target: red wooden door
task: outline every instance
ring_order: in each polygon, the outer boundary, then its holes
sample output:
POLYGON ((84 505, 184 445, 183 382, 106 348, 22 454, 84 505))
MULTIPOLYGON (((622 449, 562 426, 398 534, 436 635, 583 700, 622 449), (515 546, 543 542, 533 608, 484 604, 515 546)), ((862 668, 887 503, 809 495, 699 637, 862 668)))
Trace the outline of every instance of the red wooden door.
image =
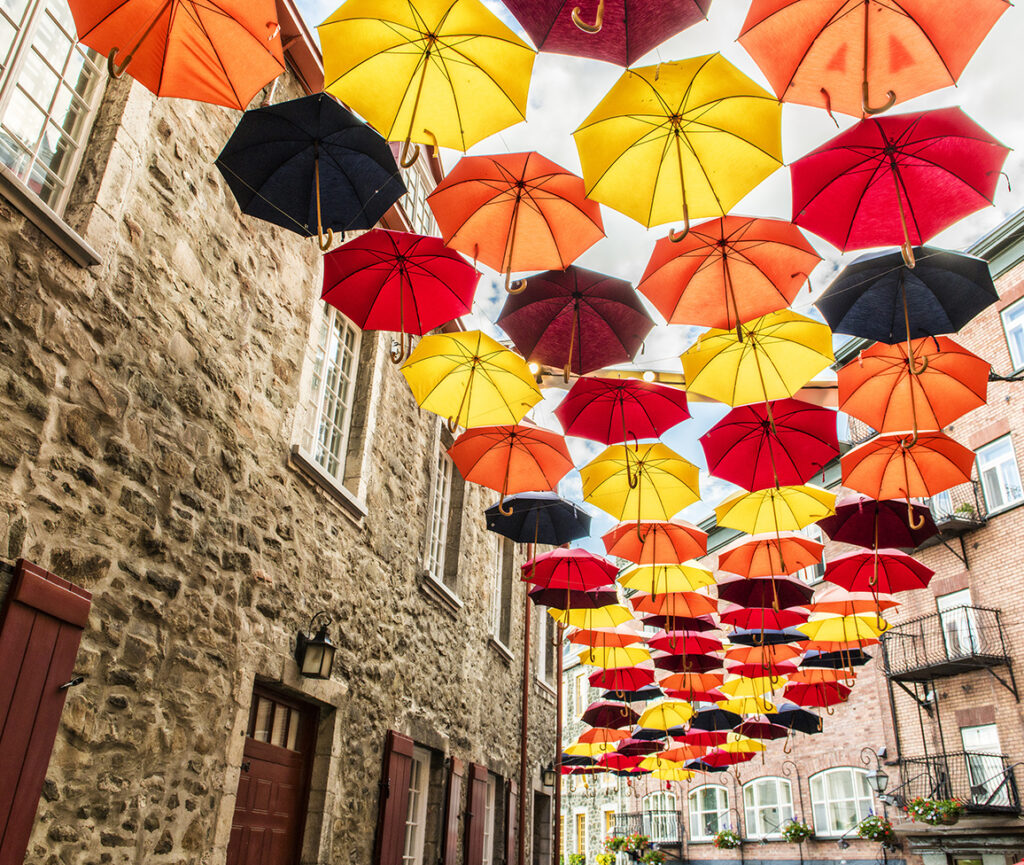
POLYGON ((310 768, 315 735, 316 712, 313 708, 257 687, 254 691, 253 706, 246 738, 226 865, 298 865, 308 798, 310 768))
POLYGON ((18 560, 11 588, 0 613, 0 791, 0 865, 22 865, 67 691, 60 687, 71 679, 81 634, 88 621, 91 594, 24 560, 18 560))
POLYGON ((404 849, 414 743, 412 739, 394 731, 388 731, 385 747, 379 797, 374 859, 375 865, 401 865, 404 849))

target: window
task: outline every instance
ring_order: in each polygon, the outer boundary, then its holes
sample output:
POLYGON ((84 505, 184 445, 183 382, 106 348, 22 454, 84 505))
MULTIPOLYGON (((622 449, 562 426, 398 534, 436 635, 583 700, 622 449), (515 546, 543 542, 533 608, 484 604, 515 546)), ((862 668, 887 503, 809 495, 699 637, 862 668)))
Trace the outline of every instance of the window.
POLYGON ((425 566, 428 574, 453 592, 457 591, 464 482, 446 451, 446 447, 451 444, 447 432, 442 432, 434 468, 428 520, 425 566))
POLYGON ((780 838, 782 827, 793 818, 792 793, 790 781, 779 778, 761 778, 744 785, 743 792, 747 835, 752 838, 780 838))
POLYGON ((929 498, 924 499, 923 503, 928 507, 935 522, 940 523, 950 518, 954 513, 951 491, 947 490, 929 498))
POLYGON ((587 849, 587 816, 585 812, 578 812, 575 816, 575 827, 576 835, 575 852, 586 855, 587 849))
POLYGON ((427 160, 418 160, 412 167, 402 170, 402 178, 406 185, 408 191, 401 201, 400 205, 408 220, 413 232, 425 235, 436 235, 438 231, 435 220, 426 200, 433 185, 433 179, 427 180, 430 170, 427 166, 427 160))
MULTIPOLYGON (((566 822, 564 813, 559 814, 559 857, 564 856, 566 841, 566 822)), ((509 851, 509 855, 511 855, 511 851, 509 851)))
POLYGON ((1024 491, 1012 442, 1009 436, 1005 436, 977 450, 978 471, 987 508, 990 514, 1024 501, 1024 491))
POLYGON ((270 744, 290 750, 298 750, 298 739, 302 715, 296 708, 260 695, 256 697, 250 720, 248 736, 257 741, 270 744))
POLYGON ((697 788, 690 793, 688 798, 690 829, 691 838, 695 841, 709 841, 720 831, 729 827, 729 800, 728 791, 724 786, 709 784, 697 788))
POLYGON ((1012 364, 1014 370, 1018 370, 1024 367, 1024 300, 1019 300, 1000 312, 1005 332, 1012 364))
POLYGON ((645 829, 653 842, 674 842, 678 840, 677 801, 675 794, 664 792, 658 792, 646 796, 643 803, 643 809, 645 813, 645 829))
POLYGON ((936 598, 947 657, 956 658, 974 655, 981 650, 979 635, 974 610, 971 605, 970 589, 959 591, 940 596, 936 598))
POLYGON ((73 19, 64 0, 1 0, 0 5, 0 163, 4 164, 53 211, 61 212, 79 164, 105 78, 94 52, 78 44, 73 19))
POLYGON ((1002 757, 997 725, 989 724, 980 726, 964 727, 960 729, 970 783, 972 803, 1009 806, 1009 792, 1005 783, 1006 771, 1002 757))
POLYGON ((614 808, 604 810, 604 832, 606 837, 613 835, 616 829, 617 816, 614 808))
POLYGON ((866 771, 852 768, 838 768, 819 773, 810 779, 810 789, 816 833, 823 836, 841 835, 868 816, 872 809, 872 795, 866 779, 866 771))
POLYGON ((572 709, 574 717, 579 718, 589 705, 588 700, 588 696, 589 684, 586 670, 582 670, 574 676, 572 683, 572 709))
POLYGON ((483 851, 481 865, 490 865, 494 862, 497 786, 496 779, 493 774, 488 774, 485 801, 485 809, 483 827, 483 851))
MULTIPOLYGON (((809 584, 815 584, 824 580, 825 566, 824 555, 821 561, 795 572, 793 576, 809 584)), ((820 528, 816 525, 812 525, 800 530, 797 533, 811 540, 821 543, 825 540, 820 528)))
POLYGON ((430 762, 430 753, 424 749, 415 747, 413 753, 410 770, 409 797, 405 828, 405 840, 402 861, 403 865, 423 865, 430 762))
POLYGON ((515 580, 514 544, 508 538, 498 537, 496 541, 495 574, 492 609, 492 632, 495 639, 504 646, 508 646, 510 641, 512 614, 511 610, 513 587, 515 580))
POLYGON ((553 687, 557 660, 555 653, 557 649, 555 645, 557 638, 557 622, 547 613, 541 615, 538 624, 538 631, 537 664, 536 675, 539 680, 553 687))

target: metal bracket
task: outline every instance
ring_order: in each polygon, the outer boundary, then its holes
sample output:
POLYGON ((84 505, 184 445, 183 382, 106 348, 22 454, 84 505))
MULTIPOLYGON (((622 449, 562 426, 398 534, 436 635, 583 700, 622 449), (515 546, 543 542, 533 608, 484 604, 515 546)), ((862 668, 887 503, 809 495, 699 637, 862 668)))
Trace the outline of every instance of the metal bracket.
POLYGON ((82 684, 85 679, 84 675, 75 675, 68 681, 58 687, 58 690, 67 690, 82 684))
POLYGON ((933 713, 933 709, 932 702, 925 701, 916 693, 916 686, 913 691, 905 685, 906 684, 899 680, 894 680, 895 684, 903 690, 908 695, 931 716, 933 713))
POLYGON ((958 552, 941 533, 938 536, 942 545, 961 561, 965 569, 969 569, 968 556, 966 545, 964 538, 964 533, 960 533, 958 538, 960 544, 961 552, 958 552))
POLYGON ((1015 697, 1015 701, 1019 703, 1020 699, 1014 675, 1012 669, 1008 663, 1009 682, 996 672, 994 667, 986 667, 989 673, 1005 688, 1015 697))

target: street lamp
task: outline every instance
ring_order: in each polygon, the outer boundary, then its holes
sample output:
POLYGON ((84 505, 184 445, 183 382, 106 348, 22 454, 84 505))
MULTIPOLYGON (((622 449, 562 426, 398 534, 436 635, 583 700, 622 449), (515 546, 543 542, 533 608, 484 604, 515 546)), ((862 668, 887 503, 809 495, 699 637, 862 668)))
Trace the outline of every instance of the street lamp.
POLYGON ((875 794, 881 796, 887 788, 889 777, 882 768, 880 758, 885 756, 886 750, 884 747, 877 752, 869 747, 865 747, 861 753, 861 761, 866 765, 870 765, 870 760, 873 756, 875 763, 875 767, 868 772, 865 778, 869 786, 875 794))
POLYGON ((318 619, 322 619, 319 629, 312 637, 300 629, 296 638, 295 659, 302 677, 326 680, 330 678, 333 662, 337 647, 329 638, 328 631, 331 621, 329 614, 325 611, 320 611, 311 618, 307 629, 312 633, 314 624, 318 619))
POLYGON ((552 763, 549 762, 549 764, 541 769, 541 779, 543 787, 552 787, 555 785, 556 777, 556 771, 552 763))

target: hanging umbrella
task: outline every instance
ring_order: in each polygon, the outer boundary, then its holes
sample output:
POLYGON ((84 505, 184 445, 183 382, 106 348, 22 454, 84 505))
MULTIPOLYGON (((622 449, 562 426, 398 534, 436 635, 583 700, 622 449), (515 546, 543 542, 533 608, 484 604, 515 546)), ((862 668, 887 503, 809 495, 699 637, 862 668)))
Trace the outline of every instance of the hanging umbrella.
POLYGON ((738 39, 761 69, 781 101, 799 103, 855 116, 880 113, 895 104, 955 83, 985 36, 1010 4, 1004 0, 928 0, 921 2, 884 3, 867 0, 831 0, 827 2, 753 0, 738 39))
POLYGON ((626 668, 603 669, 591 674, 588 678, 589 683, 592 687, 616 691, 632 691, 654 683, 654 670, 646 667, 624 667, 626 668))
MULTIPOLYGON (((742 721, 742 716, 736 713, 726 711, 718 707, 703 709, 695 714, 690 722, 690 731, 729 732, 742 721)), ((714 744, 724 744, 723 740, 714 744)))
POLYGON ((728 663, 759 664, 770 666, 788 662, 801 657, 802 653, 801 649, 788 642, 784 643, 767 642, 762 644, 733 647, 726 651, 725 658, 728 663))
MULTIPOLYGON (((655 770, 651 772, 651 777, 661 781, 669 782, 685 782, 690 780, 695 777, 695 771, 690 769, 685 768, 680 765, 679 767, 655 770)), ((666 786, 671 787, 670 783, 666 786)))
POLYGON ((841 642, 875 639, 891 627, 888 622, 876 616, 856 615, 858 616, 834 616, 810 620, 802 625, 798 626, 798 630, 805 634, 812 640, 818 641, 841 642))
POLYGON ((831 557, 826 566, 824 579, 849 591, 866 591, 875 594, 889 594, 927 587, 935 572, 905 553, 895 549, 883 549, 866 552, 853 552, 831 557))
POLYGON ((784 726, 792 730, 810 735, 822 732, 823 728, 823 723, 820 716, 792 703, 781 703, 775 712, 767 716, 773 723, 784 726))
POLYGON ((579 506, 551 492, 531 492, 512 496, 488 508, 485 513, 487 529, 519 543, 537 543, 558 546, 589 536, 591 517, 579 506))
POLYGON ((836 668, 861 666, 865 665, 871 660, 871 656, 858 647, 850 649, 826 652, 818 651, 807 651, 801 663, 801 667, 818 668, 836 668))
POLYGON ((835 494, 810 485, 799 485, 765 489, 752 492, 739 491, 728 496, 715 509, 718 525, 753 534, 771 531, 778 533, 798 530, 834 513, 835 494))
MULTIPOLYGON (((640 621, 644 627, 661 628, 682 628, 699 632, 718 630, 718 624, 710 614, 697 617, 682 616, 652 615, 643 615, 640 621)), ((657 600, 665 596, 658 596, 657 600)))
POLYGON ((736 727, 736 732, 741 735, 750 739, 769 740, 775 740, 785 738, 790 734, 789 728, 783 725, 775 723, 771 720, 775 715, 758 715, 749 717, 736 727))
POLYGON ((629 732, 609 727, 595 727, 591 724, 591 729, 584 730, 577 738, 577 742, 591 744, 593 743, 614 744, 624 739, 629 738, 629 732))
POLYGON ((674 741, 684 746, 688 745, 707 748, 714 748, 725 743, 728 739, 729 730, 706 730, 696 729, 691 726, 685 733, 673 736, 674 741))
MULTIPOLYGON (((532 152, 490 156, 463 157, 427 198, 446 244, 506 275, 505 286, 509 291, 512 272, 565 268, 605 235, 599 206, 586 198, 582 179, 537 153, 532 152)), ((521 283, 514 291, 522 291, 521 283)))
POLYGON ((468 428, 505 423, 518 423, 542 396, 533 377, 523 359, 478 330, 453 333, 433 334, 423 337, 401 368, 417 402, 421 407, 447 418, 450 430, 460 425, 468 428))
POLYGON ((852 669, 810 668, 794 671, 788 678, 791 684, 816 684, 838 682, 843 682, 851 687, 855 684, 856 674, 852 669))
MULTIPOLYGON (((650 596, 683 594, 692 593, 703 587, 715 584, 714 575, 709 571, 692 565, 657 565, 651 566, 642 565, 635 566, 619 575, 618 581, 624 588, 646 593, 650 596)), ((701 615, 711 611, 687 596, 669 604, 640 606, 635 606, 639 611, 659 614, 670 614, 674 611, 684 615, 701 615)))
POLYGON ((573 756, 595 757, 603 753, 614 752, 615 748, 615 744, 611 743, 590 743, 576 742, 566 747, 564 753, 573 756))
POLYGON ((675 616, 694 618, 709 615, 717 611, 717 604, 714 599, 698 592, 671 592, 656 595, 642 592, 637 592, 630 597, 630 602, 638 613, 650 613, 671 618, 675 616))
POLYGON ((636 625, 636 621, 631 621, 621 628, 588 630, 579 628, 572 628, 565 632, 565 641, 570 644, 597 647, 620 647, 634 645, 644 641, 643 633, 636 625))
POLYGON ((740 733, 732 733, 726 743, 721 746, 721 750, 728 753, 739 754, 754 754, 767 750, 767 746, 762 742, 757 741, 740 733))
POLYGON ((81 43, 107 57, 109 74, 118 79, 126 72, 157 96, 181 97, 243 110, 261 89, 286 70, 275 0, 162 0, 70 0, 69 5, 81 43))
POLYGON ((799 580, 788 577, 776 577, 772 578, 732 578, 719 580, 717 587, 718 595, 721 600, 747 607, 763 607, 784 608, 804 605, 813 597, 814 588, 799 580))
POLYGON ((529 361, 548 366, 563 367, 565 380, 572 373, 580 375, 608 366, 631 361, 654 324, 632 286, 626 281, 571 265, 565 269, 545 272, 528 277, 523 288, 507 298, 496 323, 511 338, 517 349, 529 361))
POLYGON ((855 493, 842 496, 836 502, 835 514, 819 521, 819 528, 834 541, 863 547, 880 548, 915 548, 937 533, 937 529, 927 507, 902 500, 876 500, 864 495, 855 493))
MULTIPOLYGON (((697 694, 714 691, 719 688, 724 680, 724 675, 720 673, 673 673, 661 679, 660 684, 663 689, 681 693, 697 694)), ((695 697, 680 697, 692 703, 701 698, 695 697)))
POLYGON ((690 217, 721 216, 781 165, 781 108, 776 100, 717 53, 701 57, 627 70, 574 133, 589 197, 612 207, 648 227, 682 219, 686 233, 690 217))
POLYGON ((834 361, 831 332, 827 326, 790 310, 781 310, 743 324, 735 331, 714 329, 705 332, 681 357, 688 390, 733 406, 791 397, 814 377, 834 361))
POLYGON ((410 166, 419 152, 408 154, 411 141, 465 151, 477 142, 525 118, 527 95, 535 53, 478 0, 348 0, 317 28, 324 57, 325 89, 365 118, 390 141, 404 141, 402 163, 410 166))
POLYGON ((566 435, 585 438, 608 445, 633 442, 643 439, 659 438, 670 429, 690 417, 685 391, 678 388, 629 378, 625 379, 586 377, 576 381, 554 411, 566 435))
POLYGON ((821 562, 824 544, 798 534, 762 534, 741 538, 718 552, 718 570, 749 577, 771 576, 791 574, 821 562))
POLYGON ((762 675, 753 677, 740 676, 726 680, 720 689, 731 698, 752 697, 764 697, 781 688, 786 682, 785 677, 770 675, 762 675))
POLYGON ((650 660, 650 653, 645 649, 634 647, 615 647, 599 649, 593 648, 581 652, 578 656, 581 664, 589 666, 595 666, 607 669, 634 666, 644 661, 650 660))
POLYGON ((669 237, 658 240, 637 289, 646 296, 670 324, 688 324, 730 330, 742 323, 790 306, 802 286, 821 259, 797 227, 781 220, 752 218, 731 215, 692 227, 688 235, 676 243, 669 237))
POLYGON ((601 696, 605 699, 615 699, 629 703, 646 702, 663 698, 665 695, 660 688, 655 685, 647 685, 634 690, 607 691, 601 696))
POLYGON ((243 212, 306 237, 316 236, 322 250, 330 247, 334 231, 371 229, 407 190, 389 146, 378 134, 330 96, 320 93, 245 112, 217 159, 216 163, 243 212))
POLYGON ((700 438, 710 474, 751 490, 758 490, 773 486, 802 484, 808 481, 839 454, 836 426, 836 412, 795 399, 787 399, 743 406, 733 409, 700 438))
POLYGON ((598 759, 599 765, 612 769, 619 770, 624 770, 636 768, 644 758, 642 755, 629 756, 618 752, 602 754, 598 759))
POLYGON ((818 614, 825 613, 846 616, 867 613, 878 613, 899 606, 899 602, 891 598, 883 597, 884 591, 860 591, 852 592, 839 587, 834 587, 817 594, 814 602, 807 606, 808 613, 818 614))
POLYGON ((1001 168, 1009 151, 957 108, 945 108, 932 111, 865 119, 791 165, 793 222, 819 235, 842 250, 899 245, 907 265, 914 266, 913 246, 923 243, 962 218, 992 203, 1001 168))
POLYGON ((749 696, 747 697, 740 697, 718 702, 718 707, 727 711, 744 716, 757 715, 773 712, 775 708, 775 704, 763 696, 749 696))
POLYGON ((721 658, 716 654, 710 654, 706 655, 696 654, 679 655, 662 652, 654 652, 651 657, 655 668, 671 673, 704 673, 719 670, 722 666, 721 658))
POLYGON ((840 409, 880 432, 911 429, 941 429, 973 409, 985 404, 991 365, 946 337, 913 340, 910 345, 886 345, 878 343, 861 352, 858 358, 845 365, 838 373, 840 409))
POLYGON ((685 630, 673 631, 661 630, 647 639, 647 644, 653 649, 665 651, 671 654, 705 654, 722 650, 722 643, 720 639, 710 637, 697 633, 691 633, 685 630))
POLYGON ((613 586, 618 572, 617 566, 606 558, 582 549, 564 549, 560 548, 540 554, 522 565, 523 579, 533 584, 547 588, 586 591, 613 586))
POLYGON ((664 751, 662 751, 645 757, 639 765, 641 768, 653 771, 663 771, 677 769, 682 769, 682 761, 676 761, 665 758, 664 751))
POLYGON ((614 702, 607 700, 599 700, 589 705, 580 717, 580 721, 584 724, 597 727, 610 728, 614 729, 633 726, 639 718, 639 714, 623 702, 614 702))
POLYGON ((564 774, 567 767, 585 767, 592 766, 604 755, 599 755, 597 758, 579 755, 575 755, 569 754, 563 751, 561 755, 560 763, 564 774))
MULTIPOLYGON (((658 740, 635 738, 624 740, 619 745, 616 753, 624 757, 631 758, 638 757, 642 759, 647 755, 660 752, 663 748, 663 740, 665 736, 665 730, 652 731, 658 735, 658 740)), ((635 735, 640 730, 633 730, 635 735)))
POLYGON ((787 685, 783 693, 784 699, 803 707, 813 707, 828 708, 846 701, 850 695, 852 690, 850 687, 838 682, 821 682, 823 683, 807 684, 802 683, 787 685))
POLYGON ((583 486, 584 499, 620 520, 631 518, 640 521, 656 520, 665 521, 684 508, 699 500, 697 467, 660 443, 642 443, 633 447, 613 444, 580 470, 583 486))
POLYGON ((661 752, 660 756, 663 760, 681 763, 688 760, 698 759, 704 755, 707 751, 707 747, 695 745, 680 745, 661 752))
POLYGON ((693 525, 682 520, 632 523, 621 523, 601 537, 609 556, 622 558, 635 563, 647 565, 681 563, 693 558, 697 558, 707 554, 707 533, 693 525))
POLYGON ((553 588, 541 585, 530 588, 528 594, 531 601, 535 604, 558 609, 595 609, 617 603, 617 595, 615 591, 592 590, 588 591, 559 588, 553 588))
POLYGON ((693 717, 694 713, 693 707, 685 701, 671 700, 664 700, 644 710, 638 723, 642 727, 665 731, 675 727, 683 726, 693 717))
POLYGON ((589 629, 604 628, 613 628, 633 619, 632 615, 628 609, 620 605, 616 604, 594 609, 573 609, 563 610, 553 609, 548 611, 556 621, 564 625, 589 629))
POLYGON ((498 505, 501 511, 506 495, 534 490, 553 490, 561 479, 574 467, 564 439, 561 435, 529 424, 514 424, 470 429, 462 433, 447 451, 465 481, 482 485, 499 492, 502 498, 498 505))
POLYGON ((772 630, 760 628, 742 630, 735 630, 728 636, 731 643, 755 647, 762 647, 794 643, 802 640, 803 636, 797 629, 772 630))
MULTIPOLYGON (((339 310, 363 330, 380 330, 422 335, 470 311, 480 274, 457 253, 445 247, 439 238, 382 229, 374 229, 349 241, 325 257, 322 299, 339 310)), ((402 349, 391 357, 397 363, 404 357, 402 349)))
POLYGON ((752 630, 756 632, 779 631, 791 628, 807 620, 808 613, 795 609, 781 609, 777 610, 772 608, 733 606, 722 612, 720 616, 722 624, 729 625, 742 630, 752 630))
POLYGON ((777 680, 782 677, 788 677, 799 669, 795 662, 763 663, 745 663, 731 664, 727 662, 726 666, 727 672, 731 675, 749 678, 773 678, 777 680))

